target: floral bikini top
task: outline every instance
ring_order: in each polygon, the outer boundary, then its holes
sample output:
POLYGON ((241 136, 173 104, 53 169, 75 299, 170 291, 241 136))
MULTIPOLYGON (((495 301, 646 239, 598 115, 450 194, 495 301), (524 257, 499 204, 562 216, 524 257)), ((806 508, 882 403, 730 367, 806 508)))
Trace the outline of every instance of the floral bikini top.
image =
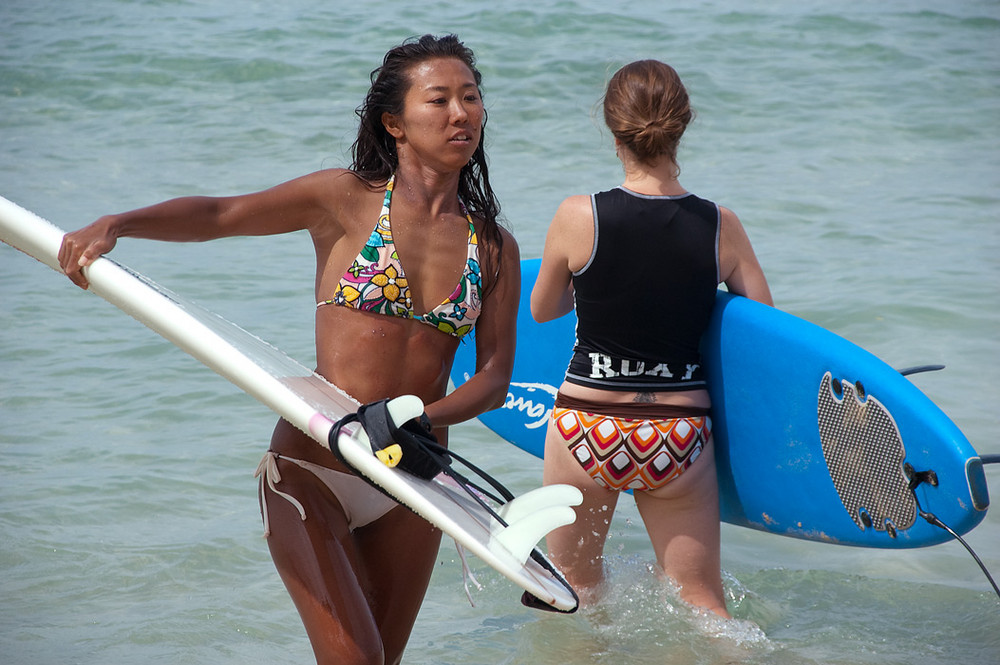
POLYGON ((477 236, 473 222, 463 202, 459 202, 469 224, 467 261, 461 279, 452 294, 443 302, 424 314, 414 313, 409 285, 395 248, 390 225, 390 207, 394 181, 394 175, 387 183, 382 209, 376 226, 362 250, 340 280, 332 299, 318 302, 316 306, 335 305, 420 321, 450 335, 461 338, 473 329, 482 307, 482 289, 477 236))

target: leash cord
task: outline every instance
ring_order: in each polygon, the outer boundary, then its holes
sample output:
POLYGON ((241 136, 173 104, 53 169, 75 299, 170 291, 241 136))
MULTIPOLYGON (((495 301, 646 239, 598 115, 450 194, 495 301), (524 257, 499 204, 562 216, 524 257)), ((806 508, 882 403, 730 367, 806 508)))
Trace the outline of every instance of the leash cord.
POLYGON ((917 503, 917 508, 920 516, 931 524, 945 530, 967 550, 979 566, 990 583, 994 591, 1000 600, 1000 589, 983 562, 973 549, 967 543, 960 535, 933 514, 923 510, 914 491, 914 498, 917 503))

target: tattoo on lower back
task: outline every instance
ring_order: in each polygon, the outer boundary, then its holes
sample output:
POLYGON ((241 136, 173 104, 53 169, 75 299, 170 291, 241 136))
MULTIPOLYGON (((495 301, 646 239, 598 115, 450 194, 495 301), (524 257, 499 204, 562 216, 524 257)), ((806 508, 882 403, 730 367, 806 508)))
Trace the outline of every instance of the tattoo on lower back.
POLYGON ((656 401, 655 395, 651 392, 637 392, 633 400, 636 403, 655 403, 656 401))

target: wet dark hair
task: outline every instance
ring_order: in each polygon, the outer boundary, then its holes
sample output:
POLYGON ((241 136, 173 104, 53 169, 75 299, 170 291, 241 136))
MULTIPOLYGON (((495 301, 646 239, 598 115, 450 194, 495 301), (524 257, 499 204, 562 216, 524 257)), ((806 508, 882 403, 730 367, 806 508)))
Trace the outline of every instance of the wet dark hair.
POLYGON ((626 65, 614 74, 608 84, 603 103, 605 122, 615 137, 643 163, 652 164, 662 156, 668 156, 676 166, 677 149, 684 131, 694 116, 687 92, 678 74, 671 66, 656 60, 641 60, 626 65))
MULTIPOLYGON (((398 166, 395 138, 389 134, 382 122, 383 113, 398 115, 402 113, 405 97, 411 85, 410 72, 416 66, 430 59, 453 58, 460 60, 471 70, 480 93, 482 77, 475 65, 475 54, 454 35, 448 35, 438 38, 430 34, 417 38, 412 38, 386 52, 382 65, 371 72, 371 86, 363 103, 356 110, 360 123, 357 139, 352 146, 352 171, 369 183, 386 183, 398 166)), ((481 237, 495 254, 494 265, 498 266, 503 240, 499 227, 500 204, 490 184, 487 160, 484 147, 486 116, 484 108, 483 125, 479 143, 471 160, 461 169, 458 193, 470 212, 482 218, 485 222, 481 237)), ((487 271, 484 264, 484 276, 489 275, 491 280, 494 270, 487 271)))

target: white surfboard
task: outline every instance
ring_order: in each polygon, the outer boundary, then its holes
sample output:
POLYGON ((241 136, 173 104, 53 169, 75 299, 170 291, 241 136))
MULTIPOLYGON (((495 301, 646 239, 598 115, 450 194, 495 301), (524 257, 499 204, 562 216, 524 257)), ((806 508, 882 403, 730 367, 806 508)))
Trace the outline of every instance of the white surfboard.
MULTIPOLYGON (((91 291, 120 308, 276 412, 327 448, 333 423, 361 406, 349 395, 267 343, 217 315, 174 294, 136 272, 104 256, 86 269, 91 291)), ((336 442, 346 461, 367 478, 547 606, 562 612, 574 612, 579 602, 570 585, 534 545, 551 530, 572 522, 575 516, 572 506, 583 500, 578 489, 566 486, 552 486, 535 489, 505 504, 483 506, 465 487, 443 474, 427 481, 381 463, 372 453, 365 431, 356 422, 342 428, 336 442)), ((57 256, 64 232, 47 221, 0 196, 0 239, 60 272, 57 256)), ((408 396, 390 402, 389 412, 397 424, 419 415, 424 409, 418 397, 408 396)))

